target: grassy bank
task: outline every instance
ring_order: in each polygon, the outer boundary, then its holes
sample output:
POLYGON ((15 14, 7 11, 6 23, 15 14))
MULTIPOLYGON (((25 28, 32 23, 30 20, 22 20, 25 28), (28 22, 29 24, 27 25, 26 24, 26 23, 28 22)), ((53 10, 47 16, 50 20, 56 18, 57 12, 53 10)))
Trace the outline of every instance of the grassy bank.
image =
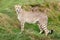
MULTIPOLYGON (((18 0, 20 1, 16 0, 0 0, 0 40, 60 40, 60 9, 59 0, 50 0, 46 1, 42 0, 18 0), (53 29, 54 31, 55 32, 51 35, 47 36, 44 35, 46 34, 39 34, 39 29, 36 24, 30 24, 26 23, 25 25, 25 29, 24 33, 20 34, 20 27, 19 29, 20 25, 19 27, 19 21, 17 19, 17 15, 14 9, 14 5, 16 4, 25 5, 29 5, 40 4, 40 5, 45 7, 49 9, 48 14, 49 19, 48 22, 48 28, 49 30, 53 29)), ((42 9, 43 9, 43 8, 42 7, 42 9)))

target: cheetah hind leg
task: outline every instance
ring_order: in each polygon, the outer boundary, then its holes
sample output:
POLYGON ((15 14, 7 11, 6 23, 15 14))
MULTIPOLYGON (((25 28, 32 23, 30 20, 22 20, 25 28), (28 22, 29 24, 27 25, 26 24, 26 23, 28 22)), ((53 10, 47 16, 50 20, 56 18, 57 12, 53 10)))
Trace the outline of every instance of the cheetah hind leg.
POLYGON ((44 30, 42 31, 40 31, 39 34, 41 34, 45 33, 44 30))

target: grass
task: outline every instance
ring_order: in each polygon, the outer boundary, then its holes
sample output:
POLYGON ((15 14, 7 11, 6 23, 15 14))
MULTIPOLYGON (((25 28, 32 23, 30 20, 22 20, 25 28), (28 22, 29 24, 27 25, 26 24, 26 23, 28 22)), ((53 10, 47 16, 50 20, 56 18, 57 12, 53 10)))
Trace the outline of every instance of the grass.
POLYGON ((46 1, 42 0, 9 0, 11 1, 7 0, 0 0, 0 40, 60 40, 60 8, 58 4, 59 2, 59 0, 50 0, 46 1), (40 4, 45 7, 49 8, 48 15, 49 18, 48 23, 48 28, 49 30, 53 29, 54 31, 54 33, 52 35, 46 36, 43 34, 39 34, 39 29, 36 24, 30 24, 26 23, 25 26, 25 31, 21 34, 20 35, 20 30, 19 26, 20 28, 19 21, 17 19, 17 15, 14 9, 14 5, 16 4, 25 5, 29 5, 40 4), (34 2, 33 3, 33 1, 34 1, 34 2))

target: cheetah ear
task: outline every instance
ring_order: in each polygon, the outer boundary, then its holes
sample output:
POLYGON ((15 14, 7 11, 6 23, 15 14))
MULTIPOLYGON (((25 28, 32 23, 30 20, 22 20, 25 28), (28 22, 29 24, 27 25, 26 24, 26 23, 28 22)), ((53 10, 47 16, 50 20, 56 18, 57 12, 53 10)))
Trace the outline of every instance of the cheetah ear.
POLYGON ((16 6, 15 4, 15 9, 17 7, 21 8, 21 5, 17 4, 16 6))
POLYGON ((21 5, 17 5, 17 6, 21 8, 21 5))

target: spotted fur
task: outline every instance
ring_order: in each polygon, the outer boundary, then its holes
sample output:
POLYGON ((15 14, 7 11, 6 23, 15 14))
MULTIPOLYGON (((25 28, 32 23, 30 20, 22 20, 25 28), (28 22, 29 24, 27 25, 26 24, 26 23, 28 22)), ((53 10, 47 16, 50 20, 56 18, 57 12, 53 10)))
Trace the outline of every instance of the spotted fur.
POLYGON ((48 17, 47 16, 46 13, 43 13, 37 10, 36 10, 36 8, 33 8, 31 11, 27 11, 21 8, 21 6, 20 5, 15 5, 15 9, 17 14, 18 19, 20 21, 21 24, 21 31, 24 31, 24 25, 26 21, 27 23, 36 23, 36 22, 39 22, 37 24, 39 26, 39 29, 40 29, 40 33, 42 33, 44 31, 47 36, 49 32, 49 30, 47 29, 48 17), (34 10, 35 9, 35 10, 34 10), (32 11, 33 10, 33 11, 32 11))

